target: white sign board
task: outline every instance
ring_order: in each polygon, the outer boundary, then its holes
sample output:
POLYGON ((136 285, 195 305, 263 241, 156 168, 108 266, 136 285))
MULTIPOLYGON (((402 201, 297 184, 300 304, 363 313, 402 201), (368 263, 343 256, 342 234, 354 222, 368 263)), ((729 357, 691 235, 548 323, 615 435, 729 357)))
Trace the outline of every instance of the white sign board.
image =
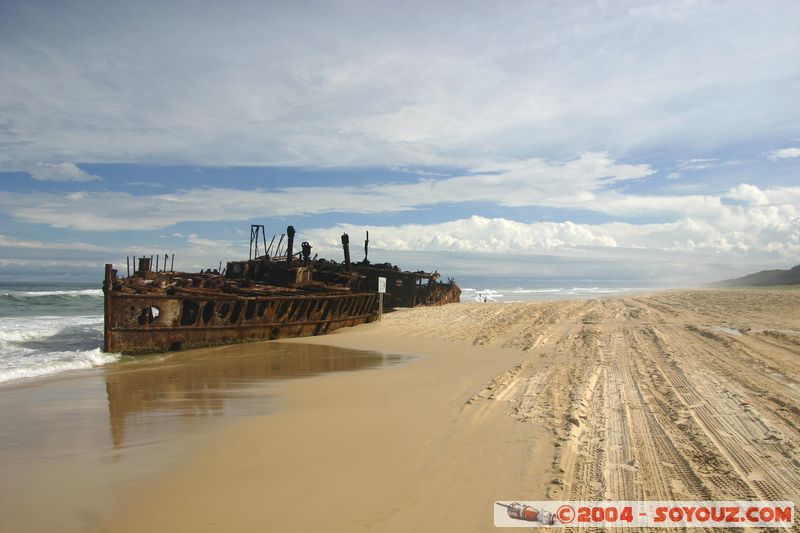
POLYGON ((386 278, 384 277, 378 277, 378 292, 381 293, 385 293, 386 291, 386 278))

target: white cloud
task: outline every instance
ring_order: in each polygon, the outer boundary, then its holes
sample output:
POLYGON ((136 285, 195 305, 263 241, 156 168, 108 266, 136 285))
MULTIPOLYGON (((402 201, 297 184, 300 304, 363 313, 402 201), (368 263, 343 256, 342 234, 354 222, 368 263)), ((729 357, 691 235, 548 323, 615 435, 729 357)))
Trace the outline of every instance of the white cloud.
POLYGON ((241 241, 233 241, 203 238, 198 235, 193 233, 188 236, 186 240, 186 248, 205 257, 217 257, 220 259, 240 258, 246 249, 246 243, 241 241))
POLYGON ((472 159, 560 158, 586 150, 609 150, 620 155, 664 145, 714 147, 784 131, 797 125, 798 62, 795 22, 800 6, 788 2, 773 10, 752 3, 681 3, 664 8, 661 1, 636 4, 519 3, 498 8, 485 2, 459 6, 455 24, 452 4, 321 2, 282 5, 236 1, 190 9, 181 2, 143 7, 133 3, 91 3, 76 5, 8 5, 0 32, 0 74, 4 82, 0 103, 0 169, 26 169, 38 161, 54 164, 66 161, 327 166, 368 165, 458 165, 472 159))
POLYGON ((90 174, 82 170, 77 165, 68 162, 62 163, 40 163, 27 169, 32 178, 41 181, 72 181, 81 182, 92 181, 102 179, 98 176, 90 174))
POLYGON ((691 158, 693 159, 683 160, 678 165, 679 170, 701 170, 717 165, 720 159, 712 158, 691 158))
MULTIPOLYGON (((244 165, 401 168, 419 174, 417 182, 375 183, 359 187, 298 187, 244 191, 221 186, 135 196, 112 189, 64 194, 0 192, 0 212, 18 221, 82 230, 147 230, 192 221, 231 221, 262 217, 266 206, 274 217, 340 212, 376 215, 453 203, 480 202, 506 207, 541 206, 663 221, 655 225, 590 226, 560 222, 533 227, 501 218, 449 222, 438 245, 454 250, 488 249, 495 245, 521 253, 524 248, 576 253, 585 245, 610 254, 629 249, 691 250, 698 253, 788 253, 793 248, 800 188, 716 180, 713 194, 658 195, 654 186, 660 176, 634 187, 632 182, 654 175, 654 168, 638 160, 673 161, 664 171, 674 192, 713 191, 710 187, 692 189, 691 173, 725 165, 734 145, 746 160, 748 146, 795 141, 784 134, 800 123, 797 25, 800 3, 781 3, 778 10, 747 2, 548 3, 524 2, 498 8, 484 2, 461 4, 454 24, 452 3, 320 2, 277 4, 234 0, 220 5, 89 3, 76 5, 8 3, 0 20, 0 171, 24 170, 40 181, 85 181, 99 178, 68 162, 126 162, 135 164, 244 165), (451 177, 418 169, 422 167, 466 169, 451 177), (503 238, 491 242, 489 229, 503 238)), ((186 248, 233 253, 237 245, 198 236, 186 248)), ((772 160, 799 157, 796 146, 764 154, 772 160)))
POLYGON ((778 149, 770 152, 766 155, 770 160, 775 161, 782 159, 789 159, 796 158, 800 157, 800 147, 789 147, 791 148, 778 149))
MULTIPOLYGON (((577 276, 581 271, 590 277, 637 276, 637 269, 647 269, 641 276, 672 280, 676 283, 697 282, 699 273, 707 280, 746 273, 746 269, 793 265, 800 254, 800 187, 765 189, 742 183, 721 197, 697 196, 686 198, 623 197, 617 193, 607 196, 609 211, 626 209, 630 212, 652 213, 659 209, 672 209, 679 217, 669 222, 641 224, 617 221, 599 224, 582 224, 571 222, 524 222, 507 218, 476 216, 432 224, 378 225, 338 225, 326 228, 300 228, 299 240, 309 240, 323 257, 340 259, 340 233, 349 232, 353 243, 359 242, 365 230, 370 232, 370 257, 375 261, 389 260, 409 268, 438 268, 444 272, 454 271, 462 275, 531 276, 530 264, 525 258, 536 261, 536 273, 557 278, 560 268, 577 276), (546 260, 558 262, 543 270, 539 263, 546 260), (740 200, 741 204, 722 203, 722 198, 740 200)), ((94 245, 29 241, 2 235, 0 247, 15 251, 5 266, 21 268, 28 259, 32 265, 46 265, 45 254, 54 249, 65 251, 59 256, 70 264, 90 264, 80 254, 67 252, 82 250, 101 253, 104 261, 111 259, 124 268, 126 254, 147 255, 162 251, 163 243, 131 245, 107 250, 94 245)), ((176 254, 176 269, 217 268, 219 261, 247 257, 246 234, 231 240, 210 238, 200 233, 187 235, 184 243, 168 250, 176 254)), ((204 205, 219 193, 226 197, 229 191, 210 190, 207 196, 192 197, 191 204, 204 205)), ((153 212, 160 217, 161 209, 187 205, 186 197, 172 197, 168 205, 153 212)), ((89 194, 83 199, 95 202, 95 207, 108 203, 109 197, 89 194)), ((128 206, 120 216, 139 215, 139 206, 128 206)), ((229 199, 231 206, 245 201, 246 191, 238 197, 229 199)), ((257 195, 249 201, 263 206, 264 197, 257 195)), ((85 203, 78 202, 83 209, 89 210, 85 203)))
POLYGON ((576 253, 572 250, 591 248, 590 256, 601 250, 618 249, 617 255, 621 257, 630 249, 649 250, 664 252, 730 254, 740 263, 746 255, 749 261, 760 260, 767 263, 776 259, 794 261, 800 254, 800 187, 762 190, 752 185, 743 184, 728 192, 724 197, 744 201, 746 205, 725 205, 719 197, 697 196, 688 198, 620 197, 608 200, 608 211, 616 211, 624 205, 628 212, 652 213, 660 209, 669 209, 682 215, 676 221, 642 224, 615 222, 599 224, 577 224, 570 222, 545 222, 525 223, 499 218, 490 219, 479 216, 432 225, 373 226, 367 227, 342 225, 329 229, 315 229, 307 232, 329 252, 338 249, 338 235, 343 231, 357 235, 369 229, 371 246, 388 250, 448 251, 509 254, 576 253))
POLYGON ((741 184, 732 189, 727 193, 726 197, 733 199, 740 200, 756 205, 764 205, 769 203, 769 200, 766 194, 757 187, 749 184, 741 184))
POLYGON ((570 206, 593 210, 615 216, 629 217, 644 216, 649 217, 672 218, 683 215, 706 216, 715 216, 723 208, 720 196, 710 195, 640 195, 624 194, 614 191, 609 191, 598 195, 590 201, 586 202, 573 201, 570 206))
POLYGON ((0 234, 0 247, 43 250, 68 250, 72 251, 76 250, 85 251, 104 251, 103 247, 92 244, 77 242, 47 242, 35 240, 26 240, 0 234))
POLYGON ((512 253, 523 254, 554 250, 567 247, 588 246, 613 247, 617 245, 613 238, 591 226, 565 222, 540 222, 527 224, 502 218, 489 218, 474 216, 466 219, 428 225, 413 224, 393 227, 341 225, 328 229, 312 229, 302 232, 325 251, 339 250, 341 232, 348 232, 355 240, 366 231, 370 231, 370 247, 386 250, 409 251, 451 251, 507 254, 512 253))
POLYGON ((673 222, 646 224, 616 222, 600 224, 578 224, 570 222, 544 222, 526 223, 500 218, 487 218, 478 216, 431 225, 372 226, 338 225, 332 228, 305 229, 304 234, 324 253, 337 256, 340 245, 339 237, 342 232, 348 232, 356 242, 365 230, 370 232, 370 248, 392 251, 462 252, 525 255, 558 254, 587 259, 602 249, 604 256, 610 254, 623 257, 632 249, 664 252, 733 254, 739 262, 746 253, 750 260, 773 260, 777 257, 791 261, 800 254, 800 209, 788 206, 723 206, 715 213, 706 213, 704 217, 685 217, 673 222))
POLYGON ((0 267, 6 268, 11 267, 15 267, 25 269, 29 271, 35 271, 45 267, 52 267, 57 268, 68 267, 82 270, 91 269, 99 271, 103 268, 103 263, 99 261, 65 260, 48 258, 46 259, 14 259, 0 258, 0 267))
POLYGON ((271 216, 307 215, 332 212, 371 213, 399 212, 443 203, 492 202, 504 206, 522 206, 539 205, 604 210, 617 204, 622 212, 626 208, 619 197, 602 191, 611 184, 639 179, 654 173, 647 164, 620 164, 604 152, 587 152, 572 160, 561 162, 536 159, 493 162, 485 161, 466 175, 442 179, 421 179, 415 182, 332 187, 293 187, 268 191, 215 188, 190 189, 172 193, 137 196, 122 192, 77 192, 66 195, 39 193, 24 194, 0 192, 0 205, 12 216, 22 221, 45 224, 55 227, 97 231, 133 229, 156 229, 187 221, 245 220, 263 215, 265 205, 270 206, 271 216))
POLYGON ((27 194, 0 192, 0 205, 8 215, 22 221, 92 231, 157 229, 188 221, 235 221, 262 217, 265 205, 271 206, 270 215, 276 217, 311 215, 331 212, 373 214, 407 211, 436 205, 481 201, 507 206, 541 206, 553 208, 589 210, 617 217, 645 217, 672 220, 684 218, 741 227, 740 212, 747 207, 726 205, 724 199, 740 200, 759 210, 775 209, 787 216, 800 209, 800 187, 782 187, 763 189, 744 183, 721 195, 633 195, 605 189, 606 184, 645 175, 652 172, 647 165, 619 165, 603 154, 584 154, 581 158, 563 163, 550 163, 539 160, 513 164, 499 164, 479 170, 497 169, 496 173, 475 174, 437 180, 426 179, 415 182, 332 187, 294 187, 269 191, 210 188, 184 190, 169 194, 137 196, 121 192, 79 192, 63 195, 36 192, 27 194))

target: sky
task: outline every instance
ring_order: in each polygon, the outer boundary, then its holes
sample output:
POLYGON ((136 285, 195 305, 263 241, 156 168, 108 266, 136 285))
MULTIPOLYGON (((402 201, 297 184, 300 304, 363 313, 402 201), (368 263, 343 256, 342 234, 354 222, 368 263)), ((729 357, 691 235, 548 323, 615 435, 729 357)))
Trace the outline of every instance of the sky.
POLYGON ((320 255, 341 261, 340 234, 348 232, 361 260, 361 241, 369 230, 370 259, 441 272, 472 284, 500 280, 512 285, 589 283, 640 286, 687 286, 800 263, 800 2, 674 1, 634 2, 458 1, 422 2, 347 1, 111 2, 4 0, 0 3, 0 280, 91 281, 101 279, 104 262, 124 266, 127 256, 175 253, 175 269, 207 268, 247 256, 251 224, 264 224, 269 238, 292 224, 320 255))

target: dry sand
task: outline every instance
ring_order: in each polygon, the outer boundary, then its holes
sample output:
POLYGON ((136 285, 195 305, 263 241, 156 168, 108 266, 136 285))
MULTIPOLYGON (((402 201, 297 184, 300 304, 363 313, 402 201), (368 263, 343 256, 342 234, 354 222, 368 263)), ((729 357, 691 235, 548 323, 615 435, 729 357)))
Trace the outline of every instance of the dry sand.
POLYGON ((283 406, 275 413, 243 419, 169 469, 148 479, 126 502, 107 528, 113 531, 490 531, 494 500, 578 499, 601 500, 731 499, 800 500, 800 290, 715 290, 673 292, 620 299, 509 304, 466 304, 398 311, 373 324, 309 340, 315 343, 388 352, 423 354, 420 360, 378 371, 337 374, 280 384, 283 406))

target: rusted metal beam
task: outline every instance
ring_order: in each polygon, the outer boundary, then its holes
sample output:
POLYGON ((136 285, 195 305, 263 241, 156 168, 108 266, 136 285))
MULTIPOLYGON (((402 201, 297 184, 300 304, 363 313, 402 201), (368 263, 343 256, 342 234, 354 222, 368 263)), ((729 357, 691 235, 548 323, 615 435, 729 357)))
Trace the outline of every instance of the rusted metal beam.
POLYGON ((287 245, 287 250, 286 254, 287 262, 291 263, 292 259, 294 239, 295 233, 295 228, 291 225, 287 227, 287 238, 288 236, 287 245))
POLYGON ((111 314, 112 310, 111 295, 113 288, 113 281, 114 273, 112 264, 105 264, 104 280, 103 284, 104 302, 104 351, 110 351, 110 337, 109 333, 112 320, 111 314))
POLYGON ((349 236, 347 233, 343 233, 341 237, 342 247, 343 245, 344 259, 345 265, 347 272, 351 272, 352 270, 350 254, 349 243, 349 236))

